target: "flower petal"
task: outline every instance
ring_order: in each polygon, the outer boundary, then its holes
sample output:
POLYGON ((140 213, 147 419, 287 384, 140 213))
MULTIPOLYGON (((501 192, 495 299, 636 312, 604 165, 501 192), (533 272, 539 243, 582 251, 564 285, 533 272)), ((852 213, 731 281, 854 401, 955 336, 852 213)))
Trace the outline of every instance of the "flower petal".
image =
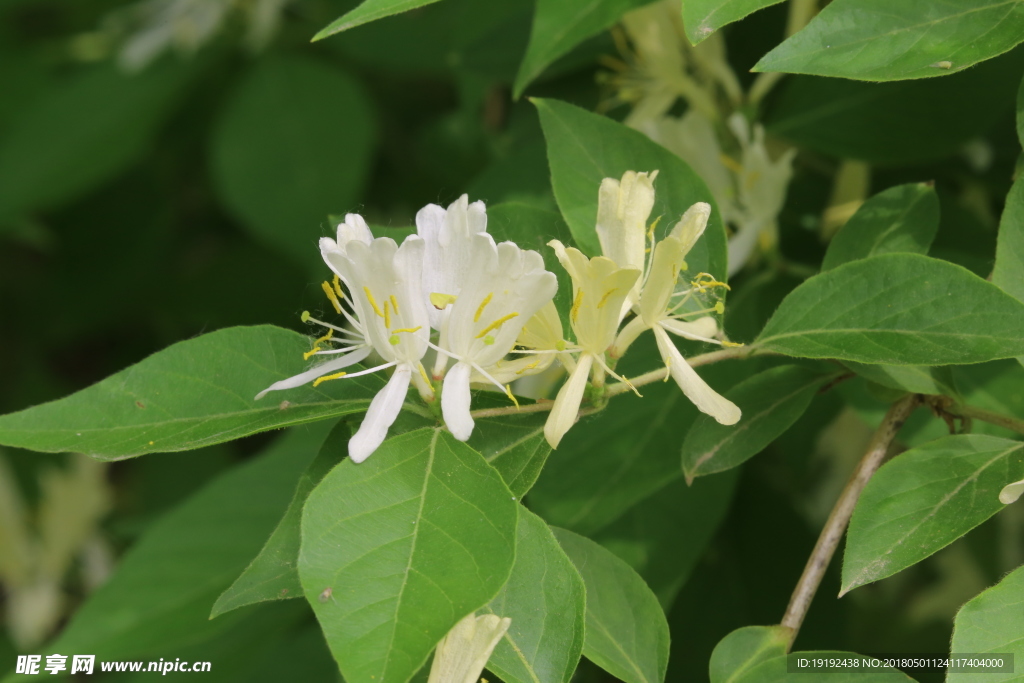
POLYGON ((377 394, 372 401, 359 429, 348 443, 349 456, 354 463, 361 463, 378 448, 387 436, 387 432, 397 417, 405 400, 411 379, 412 370, 406 363, 398 366, 388 383, 377 394))
POLYGON ((256 395, 254 400, 259 400, 269 392, 294 388, 308 383, 324 375, 360 362, 371 354, 372 348, 367 345, 340 358, 315 366, 307 371, 286 379, 276 382, 256 395))
POLYGON ((1001 491, 998 496, 1001 503, 1008 505, 1017 501, 1024 492, 1024 480, 1023 480, 1006 485, 1001 491))
POLYGON ((697 341, 703 341, 713 343, 718 343, 713 337, 718 333, 718 326, 714 317, 706 316, 690 322, 671 319, 662 320, 660 324, 667 330, 672 333, 685 338, 697 341))
POLYGON ((468 364, 459 361, 446 375, 442 388, 442 414, 446 425, 451 433, 460 441, 467 441, 471 435, 474 427, 474 421, 470 413, 471 396, 470 391, 470 376, 472 369, 468 364))
POLYGON ((564 435, 573 425, 576 421, 582 399, 594 357, 590 354, 581 354, 576 367, 557 395, 553 407, 545 424, 544 433, 547 440, 552 448, 556 448, 564 435))
POLYGON ((687 209, 679 221, 673 228, 670 234, 681 242, 683 254, 688 253, 695 243, 705 231, 711 212, 711 206, 704 202, 697 202, 687 209))
POLYGON ((700 410, 714 418, 723 425, 731 425, 737 423, 741 416, 741 411, 737 406, 714 391, 689 365, 675 346, 664 329, 655 325, 654 331, 660 353, 668 365, 672 376, 688 399, 700 410))

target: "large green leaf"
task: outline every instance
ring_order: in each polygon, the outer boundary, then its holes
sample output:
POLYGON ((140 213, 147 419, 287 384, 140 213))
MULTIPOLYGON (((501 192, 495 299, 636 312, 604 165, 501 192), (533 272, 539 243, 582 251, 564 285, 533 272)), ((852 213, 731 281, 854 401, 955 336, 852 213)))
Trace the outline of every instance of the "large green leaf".
POLYGON ((807 367, 791 365, 772 368, 755 375, 737 385, 725 394, 743 413, 740 422, 734 425, 722 425, 709 416, 702 414, 687 432, 682 448, 682 467, 688 482, 697 477, 733 468, 757 454, 795 423, 806 410, 815 394, 833 376, 807 367))
POLYGON ((626 683, 654 683, 664 680, 669 655, 669 631, 667 621, 657 599, 644 582, 628 565, 601 546, 591 540, 562 529, 554 528, 555 536, 582 576, 586 587, 586 634, 583 651, 586 657, 626 683))
POLYGON ((76 611, 70 623, 50 647, 49 652, 90 653, 101 659, 118 660, 167 655, 193 643, 218 636, 254 614, 247 610, 211 622, 208 618, 210 605, 260 548, 287 505, 288 498, 302 469, 312 460, 330 424, 324 423, 294 429, 275 442, 265 454, 225 473, 187 501, 157 521, 120 560, 115 574, 76 611))
POLYGON ((868 199, 831 240, 820 270, 826 271, 845 263, 879 254, 899 252, 926 254, 939 226, 939 200, 931 184, 917 183, 892 187, 868 199))
POLYGON ((685 0, 682 4, 682 14, 687 36, 692 44, 696 45, 721 27, 739 20, 756 11, 769 6, 777 4, 783 0, 685 0))
MULTIPOLYGON (((1013 655, 1014 665, 1009 672, 983 674, 984 681, 995 683, 1001 683, 1020 680, 1019 663, 1024 660, 1024 620, 1020 619, 1024 607, 1024 567, 1019 567, 993 586, 978 595, 964 605, 955 617, 951 648, 952 653, 974 653, 981 655, 992 653, 1009 653, 1013 655), (1012 672, 1014 667, 1018 667, 1018 673, 1012 672)), ((976 672, 962 670, 948 672, 946 683, 966 683, 976 681, 982 677, 976 672)))
POLYGON ((437 2, 439 0, 365 0, 360 5, 340 17, 318 32, 312 40, 317 41, 348 29, 383 18, 437 2))
POLYGON ((1024 305, 960 266, 915 254, 885 254, 849 263, 811 278, 787 296, 761 333, 757 343, 767 349, 788 355, 894 365, 933 365, 974 363, 1024 354, 1024 305))
POLYGON ((344 72, 328 64, 306 58, 274 57, 261 60, 230 95, 213 135, 211 166, 215 185, 222 200, 244 226, 265 243, 284 251, 297 262, 325 272, 315 240, 324 234, 324 216, 354 210, 367 174, 375 136, 374 120, 368 99, 360 85, 344 72))
POLYGON ((86 389, 59 400, 0 417, 0 444, 47 452, 79 451, 103 460, 117 460, 148 453, 189 450, 272 429, 363 411, 383 381, 372 375, 293 389, 255 401, 253 396, 276 381, 300 373, 310 365, 301 358, 310 345, 307 337, 273 326, 231 327, 178 343, 86 389))
POLYGON ((1017 178, 1008 195, 1000 223, 995 265, 992 275, 992 281, 1006 292, 1024 302, 1024 178, 1017 178))
POLYGON ((495 649, 487 665, 506 683, 564 683, 570 680, 576 668, 583 647, 586 604, 585 586, 583 580, 542 519, 522 508, 519 515, 515 563, 509 580, 501 591, 487 606, 484 611, 512 619, 509 630, 495 649))
POLYGON ((345 459, 310 493, 303 511, 299 574, 305 595, 313 608, 347 682, 407 681, 422 665, 438 641, 463 617, 487 604, 508 580, 514 562, 518 505, 501 479, 480 454, 440 429, 424 428, 388 439, 364 464, 345 459))
POLYGON ((826 680, 830 683, 914 683, 913 679, 901 671, 886 667, 872 667, 855 671, 846 670, 841 668, 831 668, 827 670, 807 671, 791 670, 790 666, 799 666, 794 660, 802 659, 812 662, 817 659, 835 659, 862 658, 856 653, 832 651, 804 651, 774 657, 764 660, 759 664, 743 671, 732 683, 790 683, 795 673, 806 673, 809 680, 818 681, 826 680))
MULTIPOLYGON (((605 177, 619 179, 625 171, 661 171, 655 183, 656 197, 651 219, 661 216, 659 231, 671 230, 686 209, 700 200, 716 206, 705 184, 685 162, 642 134, 610 119, 555 100, 535 99, 547 143, 553 190, 560 209, 580 249, 590 255, 601 254, 596 231, 596 222, 599 185, 605 177)), ((718 211, 713 211, 706 232, 686 257, 690 273, 708 272, 722 278, 726 272, 727 252, 725 231, 718 211)))
POLYGON ((717 644, 712 654, 709 665, 709 673, 710 683, 733 683, 741 678, 746 671, 769 659, 786 655, 792 636, 792 630, 783 626, 746 626, 731 632, 717 644))
POLYGON ((498 471, 515 497, 521 498, 530 490, 538 478, 551 451, 542 431, 547 418, 547 413, 520 414, 477 419, 475 428, 469 443, 481 453, 492 467, 498 471))
POLYGON ((163 65, 143 75, 129 76, 108 65, 87 70, 68 78, 23 109, 9 127, 0 143, 0 219, 16 218, 22 212, 49 207, 90 190, 128 167, 142 156, 179 95, 188 73, 181 66, 163 65))
POLYGON ((667 613, 703 556, 729 509, 737 479, 738 469, 715 476, 701 478, 691 486, 678 477, 653 494, 631 507, 620 517, 594 534, 593 539, 628 563, 647 582, 667 613))
POLYGON ((530 82, 537 78, 546 67, 584 40, 612 26, 625 13, 632 9, 652 2, 652 0, 538 0, 534 14, 530 40, 515 80, 514 93, 517 98, 530 82))
POLYGON ((842 572, 842 592, 889 576, 924 559, 952 542, 983 522, 1004 507, 997 496, 1006 484, 1024 479, 1024 442, 981 435, 954 435, 939 439, 901 454, 881 468, 871 479, 860 497, 850 524, 842 572))
POLYGON ((914 393, 955 397, 959 394, 952 376, 951 366, 930 367, 923 366, 871 365, 847 361, 844 364, 859 375, 870 381, 892 389, 914 393))
POLYGON ((765 125, 770 133, 788 140, 805 149, 839 157, 865 160, 877 164, 909 164, 942 158, 955 154, 972 139, 985 134, 1012 109, 1014 94, 1019 86, 1024 50, 1016 49, 1007 54, 945 78, 875 83, 811 76, 792 76, 780 85, 765 113, 765 125))
POLYGON ((1006 52, 1024 39, 1024 9, 1017 0, 963 0, 940 3, 894 3, 887 0, 833 0, 804 28, 767 54, 755 66, 753 71, 777 71, 877 81, 933 77, 951 73, 1006 52))
POLYGON ((299 479, 290 503, 285 513, 257 556, 227 590, 220 595, 211 610, 210 619, 243 606, 265 601, 298 598, 302 595, 297 566, 297 560, 300 548, 300 525, 302 509, 309 494, 330 470, 345 457, 351 429, 345 422, 339 422, 320 449, 316 457, 299 479))

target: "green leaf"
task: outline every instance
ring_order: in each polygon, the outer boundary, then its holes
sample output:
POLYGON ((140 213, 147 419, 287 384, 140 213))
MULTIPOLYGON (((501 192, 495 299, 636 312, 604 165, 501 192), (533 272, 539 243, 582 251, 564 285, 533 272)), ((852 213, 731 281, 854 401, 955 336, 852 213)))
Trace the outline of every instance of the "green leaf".
POLYGON ((667 613, 701 559, 730 508, 737 479, 738 469, 716 476, 702 478, 689 487, 680 476, 653 494, 631 507, 620 517, 593 535, 593 539, 628 563, 648 584, 667 613))
POLYGON ((883 386, 901 391, 931 395, 943 395, 955 398, 959 396, 952 374, 952 369, 948 366, 937 367, 915 366, 871 365, 846 361, 844 364, 859 375, 870 381, 883 386))
MULTIPOLYGON (((976 653, 980 655, 991 653, 1012 653, 1017 667, 1024 661, 1024 624, 1020 617, 1024 603, 1024 567, 1020 567, 1003 578, 1000 582, 984 591, 965 604, 956 615, 951 647, 953 653, 976 653)), ((965 683, 978 680, 979 674, 967 671, 951 671, 947 674, 946 683, 965 683)), ((1020 680, 1020 673, 984 673, 984 680, 993 683, 1000 683, 1020 680)))
POLYGON ((863 160, 877 164, 910 164, 938 159, 955 154, 973 139, 986 134, 1011 108, 1020 80, 1024 51, 1017 49, 1005 55, 944 78, 875 83, 811 76, 793 76, 781 83, 765 113, 765 124, 769 132, 803 148, 832 156, 863 160))
POLYGON ((521 499, 532 487, 538 478, 551 451, 543 432, 548 413, 534 413, 477 419, 475 428, 469 443, 483 455, 489 464, 497 470, 515 497, 521 499))
POLYGON ((62 399, 0 417, 0 444, 46 452, 82 452, 102 460, 117 460, 149 453, 189 450, 272 429, 363 411, 383 382, 374 375, 325 383, 317 388, 307 385, 256 401, 253 396, 276 381, 298 374, 311 365, 301 358, 310 341, 297 333, 271 326, 229 328, 177 343, 90 387, 62 399))
POLYGON ((347 682, 407 681, 422 665, 438 641, 463 617, 488 603, 508 580, 514 561, 518 505, 496 471, 478 453, 442 430, 426 428, 388 439, 364 464, 343 461, 311 492, 303 511, 299 574, 304 591, 347 682))
POLYGON ((230 95, 213 134, 211 166, 215 186, 223 203, 260 241, 279 249, 314 272, 326 272, 316 245, 317 238, 333 230, 323 228, 324 217, 354 209, 367 176, 375 135, 374 116, 362 86, 344 72, 321 61, 294 57, 272 57, 260 60, 230 95))
POLYGON ((733 631, 719 641, 712 653, 709 665, 710 683, 733 683, 738 680, 750 669, 768 659, 784 656, 787 652, 792 636, 792 629, 782 626, 746 626, 733 631))
POLYGON ((1018 178, 1009 192, 999 227, 995 266, 992 275, 992 282, 1019 300, 1024 301, 1024 178, 1018 178))
POLYGON ((1024 355, 1024 305, 960 266, 915 254, 885 254, 849 263, 809 279, 786 297, 757 339, 758 346, 787 355, 895 365, 937 365, 971 363, 1024 355))
POLYGON ((509 630, 494 651, 486 666, 506 683, 567 683, 572 677, 583 649, 586 600, 584 581, 544 521, 526 509, 520 509, 516 547, 516 560, 509 580, 499 594, 484 608, 483 612, 511 618, 509 630))
POLYGON ((724 26, 739 20, 760 9, 777 4, 783 0, 686 0, 682 5, 682 14, 687 36, 692 44, 696 45, 708 37, 715 31, 724 26))
POLYGON ((330 425, 324 424, 293 429, 274 443, 266 453, 223 474, 177 508, 158 520, 121 559, 114 575, 77 610, 68 626, 50 647, 51 652, 91 653, 102 659, 141 659, 144 655, 164 656, 201 639, 213 638, 253 615, 247 610, 213 622, 208 619, 210 605, 260 548, 285 508, 300 472, 312 460, 330 425))
POLYGON ((1017 0, 964 0, 948 3, 893 3, 886 0, 833 0, 805 28, 789 38, 762 58, 752 70, 812 74, 875 81, 885 81, 940 76, 960 70, 1008 51, 1024 39, 1024 9, 1017 0))
MULTIPOLYGON (((957 366, 952 369, 957 388, 964 396, 964 402, 974 407, 1007 415, 1020 416, 1024 415, 1024 367, 1018 361, 1004 360, 983 364, 964 366, 957 366)), ((998 436, 1017 437, 1017 433, 979 420, 974 420, 971 432, 982 433, 998 436)))
MULTIPOLYGON (((553 190, 560 209, 580 249, 590 255, 601 254, 595 226, 600 182, 607 177, 619 179, 625 171, 661 171, 655 183, 656 199, 651 219, 661 216, 659 231, 670 230, 689 206, 701 200, 716 206, 705 184, 685 162, 642 134, 610 119, 555 100, 537 99, 536 104, 547 143, 553 190)), ((726 272, 727 252, 725 231, 718 211, 713 209, 707 230, 686 257, 690 273, 707 272, 722 278, 726 272)))
POLYGON ((936 440, 901 454, 878 470, 863 491, 850 524, 842 572, 842 593, 891 575, 922 560, 949 544, 986 520, 1004 507, 997 496, 1006 484, 1024 479, 1024 443, 983 435, 953 435, 936 440))
POLYGON ((689 483, 697 477, 726 470, 738 466, 761 451, 790 427, 806 410, 815 394, 832 376, 804 367, 791 365, 772 368, 755 375, 732 388, 724 395, 743 410, 741 420, 735 425, 722 425, 709 416, 702 414, 688 431, 682 449, 682 468, 689 483))
POLYGON ((879 254, 900 252, 926 254, 937 231, 939 223, 939 200, 931 184, 925 183, 916 183, 892 187, 868 199, 840 230, 832 240, 826 253, 821 268, 823 272, 849 262, 879 254))
MULTIPOLYGON (((807 659, 860 657, 860 655, 848 652, 830 651, 805 651, 770 658, 747 670, 737 678, 731 680, 735 683, 789 683, 794 680, 788 664, 790 658, 806 657, 807 659)), ((849 671, 838 669, 816 674, 806 672, 809 679, 821 681, 826 680, 830 683, 914 683, 914 680, 901 671, 885 667, 864 671, 849 671)))
POLYGON ((653 0, 537 0, 529 43, 515 79, 514 95, 517 99, 529 83, 538 77, 546 67, 584 40, 608 28, 617 22, 622 15, 632 9, 649 3, 653 0))
POLYGON ((265 601, 298 598, 303 594, 297 568, 297 560, 300 548, 300 524, 302 509, 309 494, 328 472, 344 458, 347 452, 347 442, 351 435, 351 428, 344 422, 339 422, 327 438, 316 457, 299 479, 290 503, 283 516, 259 553, 230 587, 219 596, 211 611, 210 619, 243 606, 265 601))
POLYGON ((162 65, 140 76, 129 76, 110 65, 87 70, 68 78, 21 111, 5 132, 0 149, 0 219, 13 219, 23 212, 51 207, 88 191, 117 175, 142 157, 182 91, 188 72, 180 66, 162 65))
POLYGON ((437 2, 439 0, 365 0, 360 5, 340 17, 321 30, 312 38, 313 42, 323 39, 337 33, 386 17, 411 10, 437 2))
POLYGON ((558 261, 553 249, 546 245, 553 239, 557 239, 567 246, 574 245, 571 233, 562 218, 555 212, 515 202, 507 202, 488 207, 488 231, 496 241, 512 241, 525 249, 533 249, 542 255, 547 270, 556 274, 558 281, 558 288, 554 300, 563 320, 568 320, 572 302, 572 289, 571 278, 558 261))
POLYGON ((667 621, 657 599, 644 582, 627 564, 593 541, 563 529, 553 528, 555 537, 581 574, 586 586, 586 635, 582 654, 606 671, 627 683, 653 683, 664 680, 669 654, 669 631, 667 621))

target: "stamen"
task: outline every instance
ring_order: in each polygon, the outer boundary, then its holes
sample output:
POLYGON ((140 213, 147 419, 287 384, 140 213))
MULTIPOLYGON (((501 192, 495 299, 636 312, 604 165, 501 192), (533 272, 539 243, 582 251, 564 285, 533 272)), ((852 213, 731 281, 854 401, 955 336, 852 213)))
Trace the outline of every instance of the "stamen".
POLYGON ((389 301, 385 301, 384 304, 383 311, 385 323, 386 328, 390 329, 391 325, 390 315, 389 310, 389 301))
POLYGON ((432 386, 431 381, 426 372, 422 364, 423 363, 418 363, 418 367, 419 373, 421 377, 428 386, 432 386))
POLYGON ((318 378, 313 382, 312 386, 315 388, 320 384, 324 382, 332 380, 339 379, 346 376, 348 374, 343 371, 334 374, 322 376, 318 378))
POLYGON ((343 291, 340 286, 340 280, 339 275, 335 274, 332 282, 334 291, 339 299, 343 299, 344 295, 343 291))
POLYGON ((389 298, 391 303, 392 309, 396 315, 399 315, 399 310, 397 301, 393 293, 389 298))
POLYGON ((516 317, 518 317, 519 313, 513 312, 493 322, 483 330, 476 336, 477 340, 483 338, 487 333, 500 327, 505 322, 516 317))
POLYGON ((479 322, 481 316, 485 308, 489 303, 492 299, 494 293, 488 293, 486 297, 485 297, 475 313, 473 321, 474 323, 479 322))
POLYGON ((599 309, 603 308, 607 301, 610 296, 615 293, 616 289, 614 288, 606 292, 602 297, 597 306, 598 310, 599 309))
POLYGON ((380 309, 377 304, 371 292, 367 286, 362 287, 372 308, 377 315, 384 318, 384 313, 380 309))
POLYGON ((321 285, 322 289, 334 308, 336 313, 340 314, 342 310, 340 303, 336 295, 329 282, 325 281, 321 285))
POLYGON ((741 347, 746 344, 722 340, 724 341, 720 342, 722 346, 727 347, 741 347))
POLYGON ((439 293, 430 293, 429 298, 430 302, 436 309, 441 310, 445 309, 449 305, 456 301, 457 297, 454 295, 439 293))
POLYGON ((505 385, 505 390, 506 394, 512 401, 515 405, 518 411, 521 408, 515 396, 512 392, 509 385, 505 385))
POLYGON ((422 326, 418 326, 413 328, 403 328, 392 330, 392 334, 403 333, 413 333, 417 331, 422 328, 422 326))
POLYGON ((579 309, 581 305, 583 294, 583 289, 578 290, 578 291, 570 311, 570 317, 573 323, 575 323, 577 318, 579 309))
POLYGON ((541 361, 537 360, 525 366, 521 369, 516 372, 517 375, 521 375, 527 371, 536 368, 541 361))
POLYGON ((319 352, 321 349, 320 345, 333 337, 334 329, 329 329, 327 334, 315 340, 312 348, 310 351, 303 354, 303 359, 308 360, 313 355, 319 352))

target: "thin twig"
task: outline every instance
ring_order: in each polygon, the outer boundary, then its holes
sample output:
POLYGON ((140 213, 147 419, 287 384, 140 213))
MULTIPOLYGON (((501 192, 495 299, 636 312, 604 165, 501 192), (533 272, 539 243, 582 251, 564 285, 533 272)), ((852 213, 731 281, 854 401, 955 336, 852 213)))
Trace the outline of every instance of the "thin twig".
POLYGON ((882 463, 891 444, 908 417, 921 402, 921 396, 914 394, 905 397, 893 404, 873 436, 866 452, 845 487, 829 516, 794 591, 781 624, 791 629, 790 648, 800 628, 825 572, 848 524, 860 495, 870 478, 882 463))
POLYGON ((948 412, 959 417, 964 417, 978 420, 1002 427, 1019 433, 1024 435, 1024 420, 974 407, 967 405, 960 405, 948 409, 948 412))

